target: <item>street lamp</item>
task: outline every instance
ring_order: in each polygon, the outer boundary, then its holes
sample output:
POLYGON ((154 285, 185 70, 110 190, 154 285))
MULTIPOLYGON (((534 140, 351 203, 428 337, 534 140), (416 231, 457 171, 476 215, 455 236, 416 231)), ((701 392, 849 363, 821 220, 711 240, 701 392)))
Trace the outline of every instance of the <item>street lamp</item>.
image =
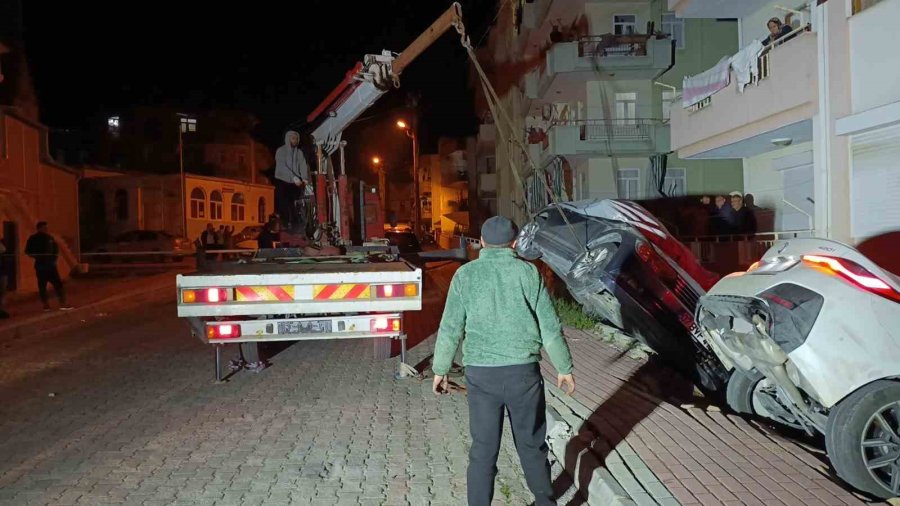
POLYGON ((401 119, 396 121, 396 126, 400 129, 404 130, 407 136, 411 138, 412 142, 413 158, 414 195, 414 232, 417 238, 420 236, 421 223, 420 214, 420 193, 418 171, 418 148, 417 137, 414 131, 407 122, 401 119))
POLYGON ((385 211, 386 195, 385 196, 386 190, 385 173, 381 158, 375 155, 371 160, 378 177, 378 183, 379 199, 383 213, 385 211))
POLYGON ((179 156, 180 176, 181 192, 182 214, 182 233, 183 237, 188 237, 187 226, 187 221, 188 205, 186 201, 186 188, 184 167, 183 146, 183 134, 187 132, 196 132, 197 128, 197 119, 190 117, 186 114, 176 113, 180 120, 178 135, 179 145, 179 156))

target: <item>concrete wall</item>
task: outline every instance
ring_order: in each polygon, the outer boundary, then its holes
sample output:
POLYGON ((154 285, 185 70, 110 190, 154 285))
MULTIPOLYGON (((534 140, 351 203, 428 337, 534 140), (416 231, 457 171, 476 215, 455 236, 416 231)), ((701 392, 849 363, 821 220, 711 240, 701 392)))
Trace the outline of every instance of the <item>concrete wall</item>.
POLYGON ((60 256, 59 268, 61 275, 67 276, 76 263, 71 253, 78 250, 78 209, 77 172, 53 162, 46 151, 46 129, 41 125, 0 111, 0 198, 0 222, 13 222, 17 228, 16 284, 19 291, 36 291, 36 282, 30 259, 24 256, 24 249, 28 236, 34 233, 36 221, 47 221, 53 234, 63 242, 62 246, 68 250, 60 256))
MULTIPOLYGON (((807 230, 811 227, 809 218, 783 202, 786 196, 786 183, 792 185, 805 184, 805 181, 792 180, 787 174, 806 155, 812 163, 813 142, 806 142, 753 157, 744 159, 744 193, 754 194, 756 206, 775 210, 775 231, 798 230, 807 230), (791 163, 792 158, 799 161, 791 163)), ((805 202, 800 201, 791 203, 804 209, 807 213, 814 214, 814 209, 805 202)), ((813 178, 813 168, 805 172, 813 178)), ((799 188, 791 188, 788 193, 795 193, 799 188)))
POLYGON ((879 3, 855 15, 849 19, 851 53, 850 60, 853 114, 900 101, 900 67, 897 63, 897 45, 896 28, 900 22, 900 0, 887 0, 879 3))

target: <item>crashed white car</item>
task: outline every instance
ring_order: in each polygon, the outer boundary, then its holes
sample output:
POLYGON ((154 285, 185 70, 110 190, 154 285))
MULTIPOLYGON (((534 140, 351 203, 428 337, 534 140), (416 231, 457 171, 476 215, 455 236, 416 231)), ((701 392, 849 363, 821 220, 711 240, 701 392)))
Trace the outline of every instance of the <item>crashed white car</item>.
POLYGON ((778 242, 746 273, 733 274, 721 280, 699 301, 696 319, 705 338, 727 368, 734 369, 727 388, 728 405, 738 412, 757 415, 825 436, 828 455, 838 475, 854 487, 880 498, 900 497, 900 278, 882 269, 853 248, 837 242, 819 239, 796 239, 778 242))

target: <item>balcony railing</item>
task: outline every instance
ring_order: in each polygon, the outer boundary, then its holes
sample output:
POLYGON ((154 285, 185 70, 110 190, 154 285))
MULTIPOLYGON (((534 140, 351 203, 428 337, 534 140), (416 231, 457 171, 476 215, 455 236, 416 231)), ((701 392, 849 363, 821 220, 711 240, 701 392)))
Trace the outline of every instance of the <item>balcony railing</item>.
POLYGON ((651 139, 653 126, 663 121, 655 119, 589 119, 573 121, 566 123, 580 126, 580 139, 584 141, 600 141, 609 139, 623 141, 642 141, 651 139))
POLYGON ((619 56, 647 56, 647 42, 656 36, 635 34, 629 35, 622 35, 605 34, 584 37, 578 40, 578 53, 579 57, 585 57, 598 56, 602 57, 619 56))

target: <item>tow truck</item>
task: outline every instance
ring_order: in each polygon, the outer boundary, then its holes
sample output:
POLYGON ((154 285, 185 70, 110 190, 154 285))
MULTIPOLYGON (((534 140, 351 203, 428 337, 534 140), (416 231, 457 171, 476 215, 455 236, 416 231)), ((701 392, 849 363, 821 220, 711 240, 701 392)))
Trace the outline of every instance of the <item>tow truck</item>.
POLYGON ((399 55, 388 51, 366 56, 349 71, 339 85, 306 117, 309 123, 317 125, 311 134, 316 150, 316 163, 312 174, 315 186, 314 214, 317 224, 312 241, 337 254, 311 255, 308 248, 280 248, 259 250, 253 257, 235 262, 213 262, 198 271, 176 276, 177 315, 188 320, 193 335, 214 348, 216 382, 222 382, 222 347, 228 344, 241 344, 242 353, 258 359, 257 345, 262 342, 337 339, 385 338, 400 341, 400 366, 397 376, 404 377, 418 374, 406 361, 406 337, 403 324, 403 312, 420 310, 422 305, 422 271, 401 258, 398 249, 374 238, 383 235, 383 217, 377 207, 378 198, 361 183, 357 201, 353 202, 345 164, 343 130, 391 89, 399 86, 399 76, 409 64, 442 35, 452 28, 464 36, 461 7, 456 2, 399 55), (350 218, 355 206, 362 245, 354 246, 350 240, 350 218))

